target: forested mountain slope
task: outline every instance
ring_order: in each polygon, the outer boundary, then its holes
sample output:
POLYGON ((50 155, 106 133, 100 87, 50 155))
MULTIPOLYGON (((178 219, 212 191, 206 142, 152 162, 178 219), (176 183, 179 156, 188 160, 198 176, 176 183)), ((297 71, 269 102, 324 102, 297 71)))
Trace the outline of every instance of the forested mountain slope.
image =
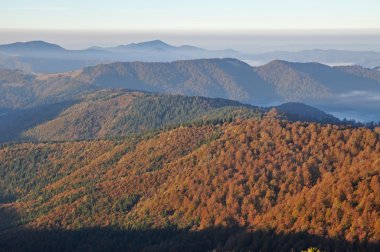
MULTIPOLYGON (((53 140, 66 140, 104 138, 112 138, 135 134, 139 134, 169 127, 181 125, 215 123, 226 121, 230 121, 237 118, 260 118, 266 110, 234 101, 222 99, 214 99, 202 97, 191 97, 176 95, 167 95, 129 91, 113 91, 106 90, 99 91, 88 96, 82 101, 70 107, 54 118, 53 119, 27 130, 22 137, 24 139, 44 141, 53 140)), ((300 105, 301 109, 305 105, 300 105)))
MULTIPOLYGON (((19 141, 54 141, 105 138, 112 138, 144 133, 181 125, 198 125, 231 121, 235 119, 260 118, 271 108, 262 108, 240 103, 235 101, 217 98, 210 98, 195 96, 194 97, 123 90, 114 90, 107 89, 92 92, 88 91, 79 98, 73 100, 14 110, 4 110, 0 117, 0 142, 19 141)), ((299 103, 287 104, 276 107, 281 117, 294 121, 306 121, 326 123, 341 123, 338 119, 319 110, 299 103)))
POLYGON ((288 251, 292 248, 299 250, 314 246, 330 251, 379 250, 380 228, 380 139, 378 133, 368 129, 279 120, 273 118, 270 112, 263 120, 250 119, 215 125, 182 127, 140 137, 122 139, 53 143, 4 145, 0 150, 0 175, 2 227, 0 245, 7 250, 48 248, 54 245, 62 250, 78 251, 84 248, 98 250, 110 249, 119 250, 166 250, 171 249, 189 251, 223 250, 288 251))

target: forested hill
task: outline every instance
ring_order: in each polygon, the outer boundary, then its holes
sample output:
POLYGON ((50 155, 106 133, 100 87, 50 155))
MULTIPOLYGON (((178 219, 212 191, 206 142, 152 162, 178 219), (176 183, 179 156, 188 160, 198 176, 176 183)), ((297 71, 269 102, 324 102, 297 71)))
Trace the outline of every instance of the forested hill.
POLYGON ((114 140, 101 140, 34 144, 30 143, 5 145, 0 148, 0 190, 1 194, 0 215, 0 246, 4 251, 45 250, 53 249, 61 251, 101 250, 126 251, 164 251, 172 249, 180 251, 240 250, 263 251, 298 251, 314 246, 326 251, 379 251, 380 229, 380 135, 371 129, 278 120, 269 113, 263 120, 245 119, 223 124, 185 127, 181 127, 144 136, 114 140))
POLYGON ((88 96, 82 101, 66 109, 54 118, 25 131, 20 139, 38 141, 55 141, 102 138, 112 138, 144 133, 181 125, 190 125, 215 124, 238 119, 253 118, 260 119, 266 110, 256 107, 229 100, 203 97, 192 97, 176 95, 167 95, 129 91, 119 91, 102 90, 88 96))
MULTIPOLYGON (((21 109, 0 111, 0 142, 19 141, 57 141, 78 140, 102 138, 113 138, 145 133, 182 125, 195 125, 216 124, 241 119, 253 118, 260 119, 272 108, 262 108, 249 105, 230 100, 215 98, 197 97, 151 93, 123 90, 111 90, 107 89, 93 92, 83 95, 81 99, 21 109)), ((276 107, 279 116, 295 121, 308 121, 326 123, 341 123, 338 119, 319 110, 300 103, 291 103, 276 107)))

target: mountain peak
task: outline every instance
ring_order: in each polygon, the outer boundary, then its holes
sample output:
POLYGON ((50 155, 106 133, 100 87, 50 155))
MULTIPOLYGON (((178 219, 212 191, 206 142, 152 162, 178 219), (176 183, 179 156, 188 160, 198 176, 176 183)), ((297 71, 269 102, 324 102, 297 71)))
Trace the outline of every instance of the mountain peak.
POLYGON ((142 44, 148 44, 159 45, 163 45, 168 46, 170 45, 166 43, 161 40, 154 40, 150 41, 147 41, 138 43, 141 45, 142 44))
POLYGON ((147 49, 158 50, 156 49, 161 50, 175 48, 175 47, 164 42, 160 40, 151 40, 153 41, 148 41, 137 43, 133 43, 126 45, 122 46, 118 46, 120 47, 128 49, 146 50, 147 49))
POLYGON ((284 66, 299 67, 297 66, 304 67, 317 67, 330 68, 329 66, 318 62, 308 62, 304 63, 298 62, 293 62, 282 60, 274 60, 263 66, 277 66, 281 65, 284 66))
POLYGON ((0 51, 11 52, 21 52, 19 51, 26 52, 41 52, 46 51, 50 52, 55 51, 61 51, 65 50, 65 49, 58 45, 38 40, 38 41, 18 42, 9 44, 1 45, 0 46, 0 51))
POLYGON ((269 64, 286 64, 291 62, 289 62, 284 60, 280 60, 276 59, 278 60, 273 60, 268 63, 269 64))
POLYGON ((271 61, 266 64, 260 67, 264 68, 262 67, 278 66, 285 66, 290 64, 292 63, 284 60, 273 60, 271 61))

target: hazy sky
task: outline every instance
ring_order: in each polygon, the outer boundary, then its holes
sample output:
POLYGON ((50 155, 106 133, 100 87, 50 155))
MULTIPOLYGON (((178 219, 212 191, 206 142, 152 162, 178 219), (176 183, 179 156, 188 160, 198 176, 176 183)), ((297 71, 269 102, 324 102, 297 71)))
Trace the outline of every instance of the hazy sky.
POLYGON ((163 30, 167 31, 184 30, 201 30, 228 31, 262 29, 362 29, 380 28, 380 0, 374 0, 105 0, 1 0, 0 17, 0 28, 23 29, 73 29, 141 31, 163 30))
POLYGON ((231 48, 247 52, 259 52, 275 50, 327 49, 370 50, 380 51, 380 0, 58 0, 0 0, 0 44, 11 43, 19 41, 43 40, 61 45, 67 48, 75 49, 93 46, 109 46, 158 39, 176 45, 189 44, 210 49, 220 49, 231 48))

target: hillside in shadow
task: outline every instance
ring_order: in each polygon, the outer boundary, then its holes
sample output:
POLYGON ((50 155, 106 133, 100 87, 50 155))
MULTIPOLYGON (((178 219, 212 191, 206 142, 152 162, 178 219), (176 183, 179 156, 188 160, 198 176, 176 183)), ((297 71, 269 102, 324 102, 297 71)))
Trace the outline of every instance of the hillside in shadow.
POLYGON ((312 247, 317 247, 324 251, 379 251, 380 247, 380 243, 363 244, 361 243, 350 243, 346 241, 320 237, 309 234, 305 232, 292 234, 277 234, 270 230, 264 231, 247 232, 244 228, 234 226, 230 227, 217 227, 196 232, 184 230, 171 229, 133 230, 121 230, 110 228, 90 228, 73 231, 55 230, 25 230, 7 233, 0 238, 0 251, 300 251, 312 247))
POLYGON ((0 142, 3 142, 19 140, 21 138, 24 131, 37 125, 45 122, 51 120, 59 115, 63 111, 74 104, 78 101, 67 101, 51 104, 43 105, 36 107, 20 109, 10 110, 3 112, 0 118, 0 142))
MULTIPOLYGON (((16 225, 19 219, 19 216, 15 210, 8 204, 0 204, 0 240, 2 243, 2 237, 7 234, 8 230, 16 225)), ((7 196, 10 197, 7 195, 3 195, 0 191, 0 203, 2 199, 8 199, 7 196)), ((0 244, 0 251, 2 246, 0 244)))

